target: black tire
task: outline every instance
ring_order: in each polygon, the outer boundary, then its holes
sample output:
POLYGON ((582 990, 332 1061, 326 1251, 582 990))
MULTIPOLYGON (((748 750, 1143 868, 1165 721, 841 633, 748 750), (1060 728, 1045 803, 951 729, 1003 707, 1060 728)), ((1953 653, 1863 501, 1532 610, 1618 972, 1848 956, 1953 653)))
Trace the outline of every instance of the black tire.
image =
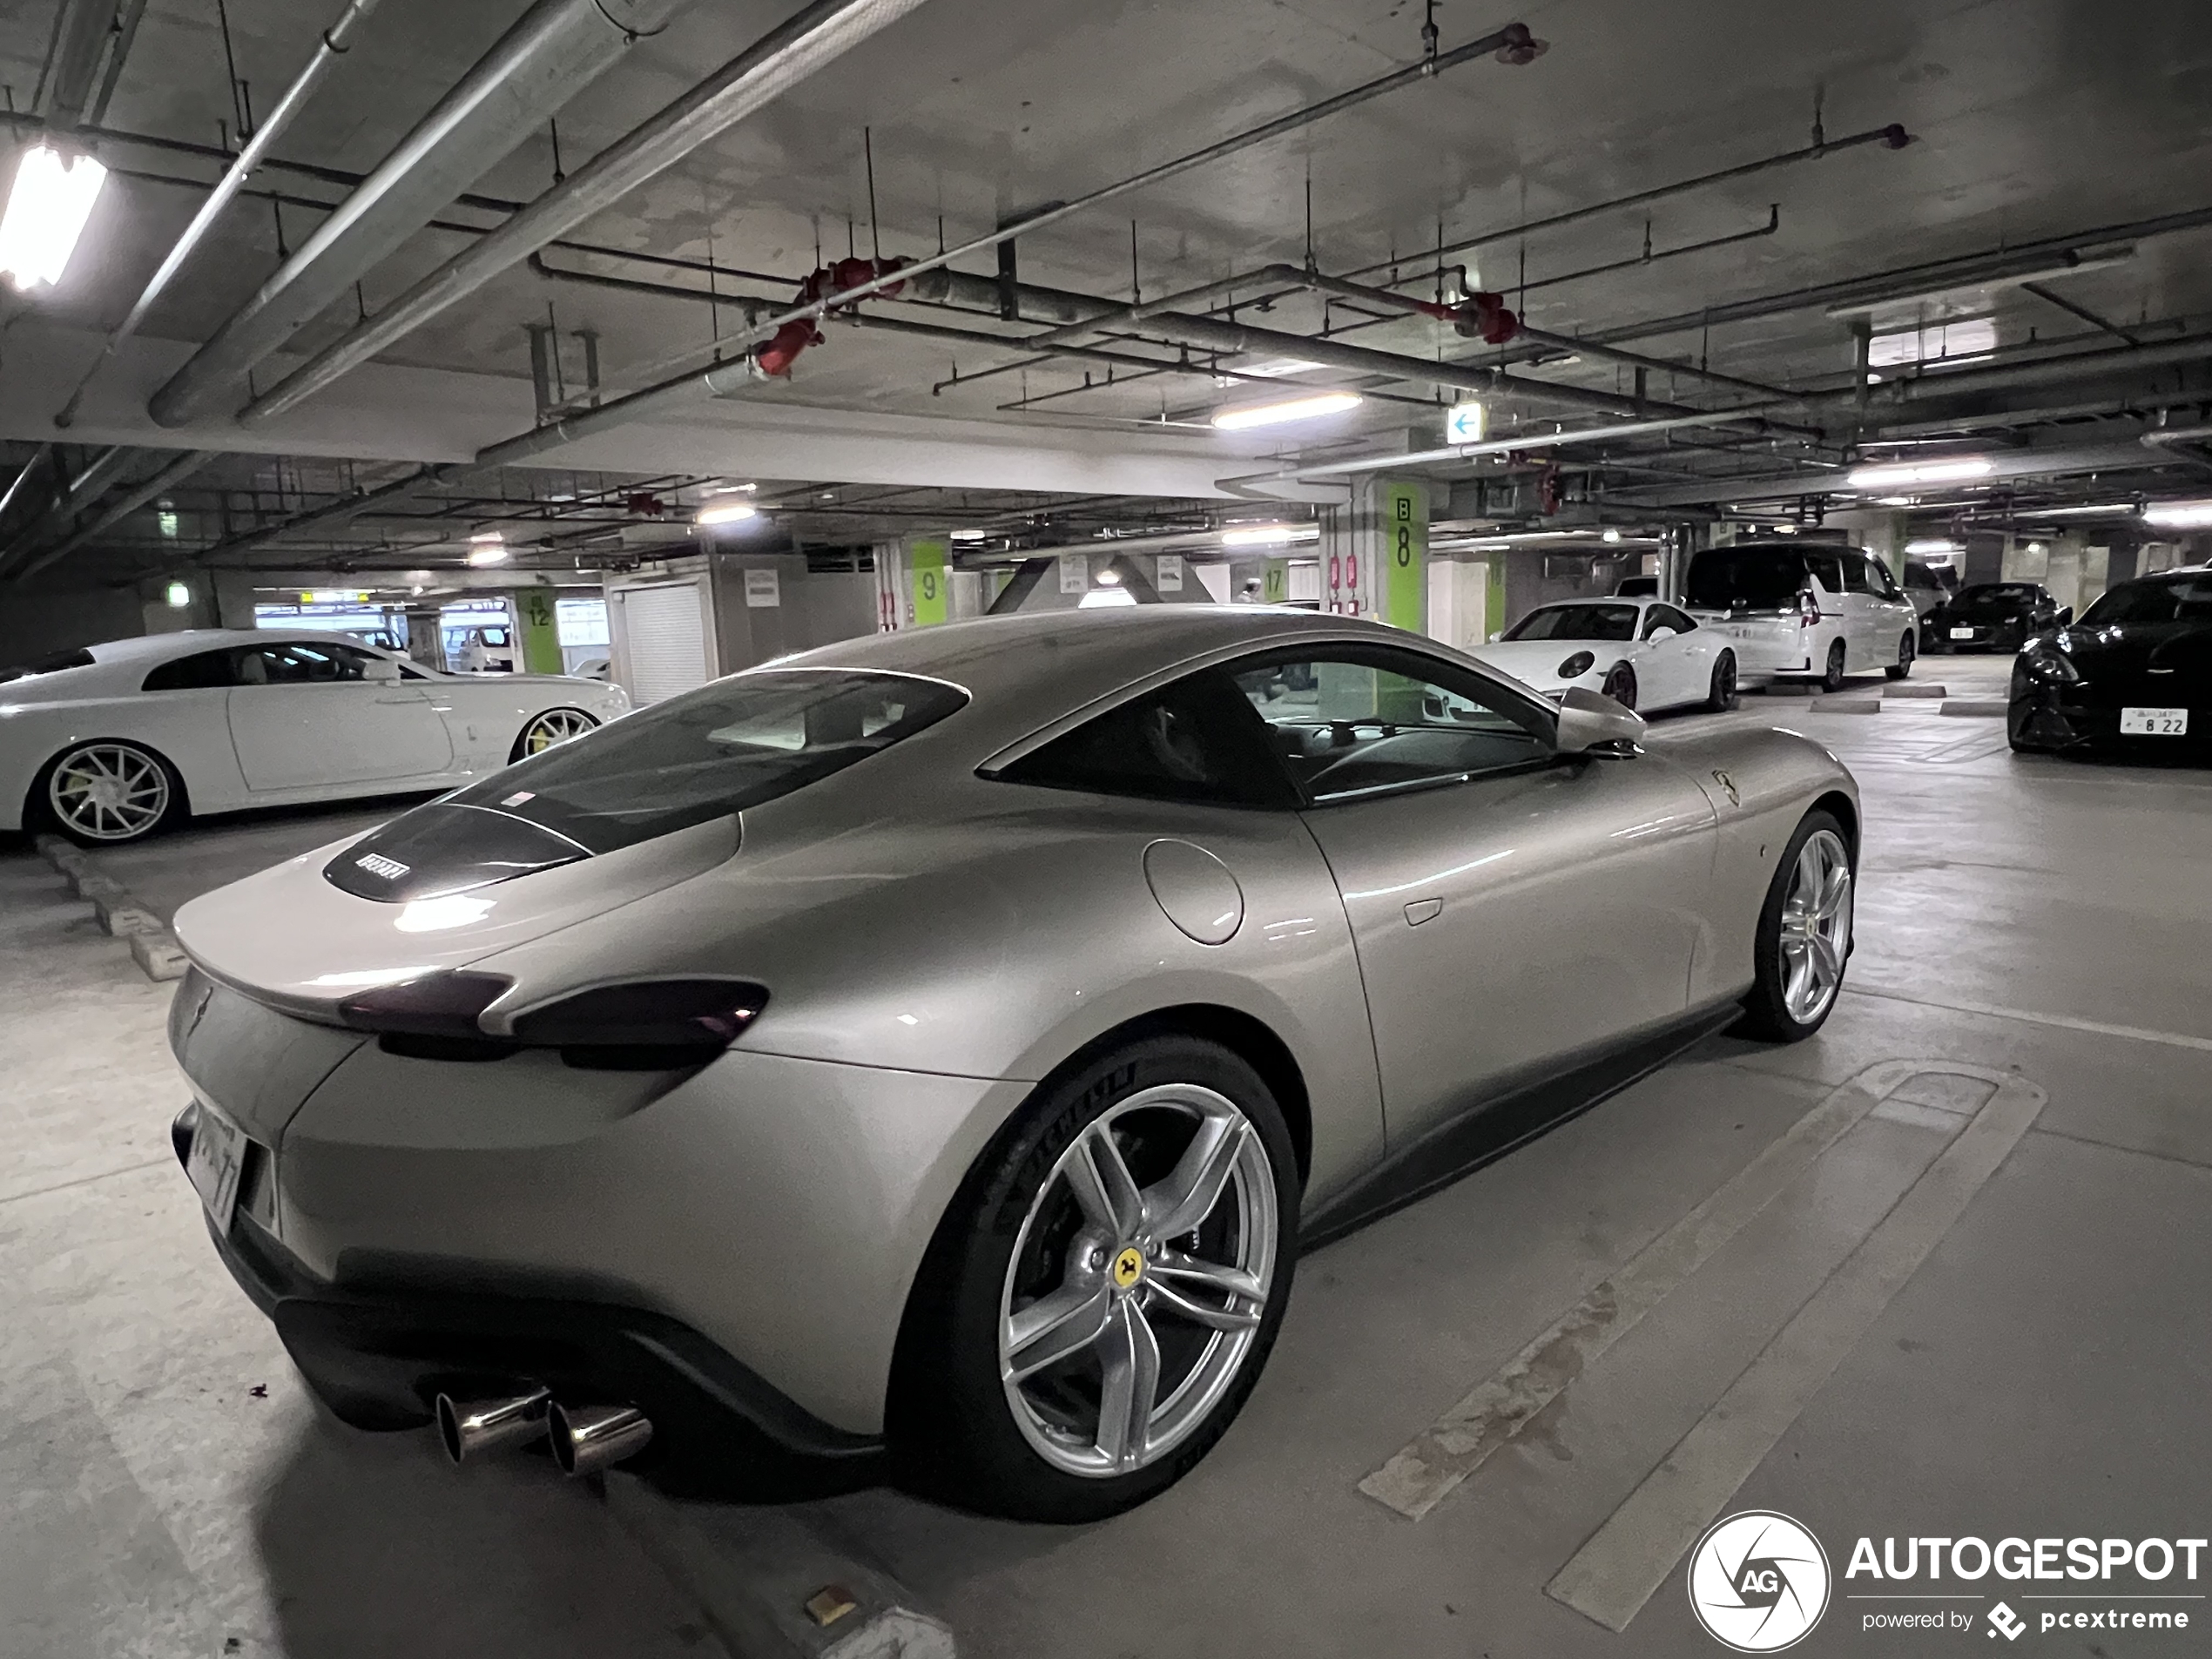
POLYGON ((1845 678, 1846 651, 1844 642, 1839 638, 1832 643, 1828 652, 1824 673, 1819 683, 1824 691, 1831 693, 1841 690, 1845 678))
POLYGON ((1619 663, 1607 674, 1601 689, 1602 694, 1613 698, 1632 712, 1636 706, 1637 682, 1633 668, 1626 663, 1619 663))
POLYGON ((1737 665, 1732 651, 1723 651, 1716 663, 1710 685, 1706 708, 1714 712, 1730 711, 1738 706, 1737 665))
MULTIPOLYGON (((1136 1039, 1075 1060, 1035 1092, 972 1167, 934 1237, 910 1298, 894 1363, 886 1432, 900 1480, 926 1495, 958 1507, 1016 1519, 1065 1523, 1095 1521, 1131 1507, 1170 1486, 1202 1460, 1234 1419, 1263 1369, 1289 1298, 1296 1256, 1299 1184, 1295 1151, 1280 1109, 1261 1077, 1234 1052, 1195 1037, 1172 1034, 1136 1039), (1018 1423, 999 1368, 1001 1305, 1018 1240, 1034 1203, 1055 1186, 1054 1166, 1084 1130, 1136 1093, 1170 1083, 1193 1084, 1228 1099, 1256 1132, 1273 1177, 1276 1248, 1266 1300, 1251 1345, 1209 1413, 1155 1461, 1118 1475, 1073 1474, 1046 1460, 1018 1423)), ((1143 1145, 1141 1135, 1125 1149, 1137 1185, 1148 1185, 1163 1150, 1143 1145)))
POLYGON ((24 819, 26 827, 51 829, 79 846, 92 847, 127 845, 172 829, 190 817, 188 798, 182 776, 166 757, 145 745, 125 739, 97 739, 74 744, 53 756, 37 772, 26 801, 24 819), (89 833, 57 808, 51 796, 57 773, 78 756, 91 750, 125 750, 159 771, 165 786, 165 796, 156 818, 125 833, 99 834, 89 833))
POLYGON ((1823 1026, 1839 998, 1832 996, 1811 1021, 1799 1021, 1789 1010, 1783 993, 1786 974, 1781 950, 1781 918, 1797 862, 1807 841, 1823 829, 1835 834, 1846 848, 1855 882, 1857 850, 1841 823, 1828 811, 1817 809, 1805 814, 1784 849, 1759 915, 1754 943, 1755 982, 1743 1001, 1743 1015, 1732 1028, 1735 1034, 1774 1042, 1796 1042, 1811 1036, 1823 1026))
POLYGON ((1911 631, 1900 637, 1897 663, 1885 667, 1885 677, 1892 681, 1900 681, 1910 676, 1916 654, 1914 635, 1911 631))

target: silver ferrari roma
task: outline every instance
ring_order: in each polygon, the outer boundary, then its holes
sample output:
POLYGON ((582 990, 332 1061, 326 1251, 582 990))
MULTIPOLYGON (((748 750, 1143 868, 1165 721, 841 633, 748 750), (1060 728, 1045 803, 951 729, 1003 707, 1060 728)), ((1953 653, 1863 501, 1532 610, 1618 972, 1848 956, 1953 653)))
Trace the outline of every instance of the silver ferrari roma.
POLYGON ((570 1470, 631 1459, 672 1480, 739 1481, 755 1493, 892 1478, 968 1507, 1057 1521, 1103 1516, 1160 1491, 1205 1455, 1254 1386, 1287 1307, 1298 1252, 1445 1182, 1603 1097, 1722 1026, 1790 1042, 1829 1015, 1850 953, 1858 816, 1854 780, 1815 742, 1770 729, 1649 738, 1635 714, 1579 689, 1557 705, 1461 655, 1378 624, 1271 608, 1168 606, 988 620, 855 640, 738 674, 658 705, 186 906, 176 927, 195 965, 173 1005, 172 1043, 195 1096, 174 1130, 223 1258, 335 1414, 367 1429, 437 1424, 452 1454, 545 1440, 570 1470))

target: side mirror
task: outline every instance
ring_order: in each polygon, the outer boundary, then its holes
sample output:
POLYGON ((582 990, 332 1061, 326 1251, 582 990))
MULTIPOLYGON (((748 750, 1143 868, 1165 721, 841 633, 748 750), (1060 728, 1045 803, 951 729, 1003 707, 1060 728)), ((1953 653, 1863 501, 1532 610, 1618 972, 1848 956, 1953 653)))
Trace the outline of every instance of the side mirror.
POLYGON ((2056 619, 2056 624, 2062 627, 2071 624, 2074 620, 2074 613, 2072 607, 2063 607, 2059 610, 2056 619))
POLYGON ((1677 631, 1669 626, 1662 625, 1653 629, 1647 637, 1649 643, 1656 643, 1677 637, 1677 631))
POLYGON ((1647 727, 1643 718, 1608 697, 1578 687, 1570 687, 1561 698, 1554 738, 1554 750, 1561 755, 1590 754, 1624 756, 1641 753, 1641 742, 1647 727))
POLYGON ((369 659, 363 666, 363 678, 365 681, 376 684, 391 684, 399 682, 402 676, 397 664, 387 658, 376 658, 369 659))

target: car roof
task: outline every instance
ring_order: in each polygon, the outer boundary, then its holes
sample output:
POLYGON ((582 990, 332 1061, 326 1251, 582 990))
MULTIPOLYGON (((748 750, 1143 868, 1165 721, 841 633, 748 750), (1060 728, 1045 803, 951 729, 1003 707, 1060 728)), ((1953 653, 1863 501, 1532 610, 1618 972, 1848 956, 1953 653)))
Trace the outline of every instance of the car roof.
POLYGON ((342 644, 374 651, 378 648, 366 645, 355 636, 338 631, 238 629, 192 629, 103 642, 87 647, 95 662, 100 664, 158 661, 203 651, 256 644, 265 644, 293 642, 342 644))

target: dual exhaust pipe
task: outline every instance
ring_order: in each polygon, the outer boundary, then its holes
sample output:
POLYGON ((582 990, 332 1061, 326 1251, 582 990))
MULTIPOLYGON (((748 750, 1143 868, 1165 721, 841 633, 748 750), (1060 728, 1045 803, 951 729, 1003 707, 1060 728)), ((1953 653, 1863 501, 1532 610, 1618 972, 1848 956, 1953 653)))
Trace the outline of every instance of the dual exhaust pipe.
POLYGON ((616 1405, 566 1406, 553 1399, 550 1390, 541 1388, 527 1393, 498 1399, 459 1400, 442 1393, 435 1400, 436 1427, 446 1454, 456 1465, 506 1447, 528 1445, 542 1438, 550 1439, 556 1462, 565 1475, 582 1475, 608 1467, 643 1451, 652 1438, 652 1425, 645 1414, 634 1406, 616 1405))

